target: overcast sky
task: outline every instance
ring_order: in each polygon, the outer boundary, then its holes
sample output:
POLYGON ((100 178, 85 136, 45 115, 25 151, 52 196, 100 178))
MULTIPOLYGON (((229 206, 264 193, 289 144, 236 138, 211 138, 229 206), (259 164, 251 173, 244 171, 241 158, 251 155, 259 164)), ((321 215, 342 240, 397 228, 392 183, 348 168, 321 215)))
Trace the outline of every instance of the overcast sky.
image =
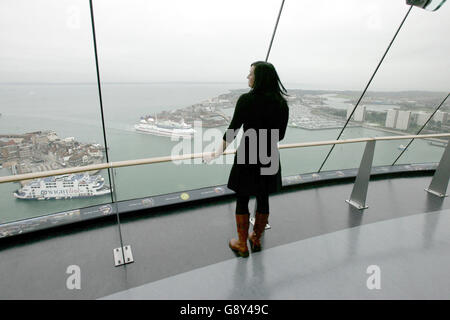
MULTIPOLYGON (((264 60, 280 5, 282 0, 163 0, 94 0, 94 7, 101 76, 104 82, 155 82, 178 81, 207 82, 242 82, 244 88, 250 63, 256 60, 264 60)), ((289 87, 362 90, 366 84, 408 9, 405 0, 286 0, 269 60, 276 66, 283 82, 289 87)), ((96 82, 96 77, 91 25, 88 0, 0 0, 0 82, 96 82)), ((450 2, 434 13, 414 7, 369 90, 421 90, 448 91, 450 87, 450 2)))

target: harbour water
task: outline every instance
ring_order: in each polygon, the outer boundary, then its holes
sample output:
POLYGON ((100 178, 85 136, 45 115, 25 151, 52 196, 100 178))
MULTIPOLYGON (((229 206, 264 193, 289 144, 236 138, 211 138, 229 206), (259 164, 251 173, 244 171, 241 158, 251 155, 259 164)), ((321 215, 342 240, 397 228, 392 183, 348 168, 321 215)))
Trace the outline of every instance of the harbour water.
MULTIPOLYGON (((243 83, 229 84, 103 84, 102 89, 107 142, 109 150, 109 161, 117 161, 170 155, 173 147, 178 143, 167 138, 135 132, 133 126, 142 115, 186 107, 233 90, 245 88, 243 83)), ((79 142, 104 144, 97 85, 93 84, 23 85, 0 85, 0 134, 30 132, 44 130, 54 130, 60 138, 73 137, 79 142)), ((116 169, 114 177, 118 201, 210 186, 226 184, 231 164, 184 164, 162 163, 116 169)), ((15 199, 12 194, 19 187, 18 183, 0 184, 0 224, 32 217, 110 202, 110 196, 80 199, 37 201, 30 201, 15 199)), ((283 176, 317 171, 331 146, 284 150, 281 153, 282 172, 283 176)), ((323 169, 330 170, 358 167, 365 144, 360 144, 337 145, 323 169)), ((426 141, 414 141, 399 163, 438 162, 444 149, 438 146, 432 146, 426 141)), ((309 130, 289 127, 281 144, 336 139, 340 129, 309 130)), ((381 142, 377 144, 374 161, 374 165, 384 165, 391 164, 400 152, 398 148, 399 144, 407 145, 408 140, 381 142)), ((342 138, 349 138, 392 135, 392 133, 361 127, 347 128, 342 138)), ((2 167, 0 171, 1 176, 11 175, 10 171, 2 167)), ((107 171, 101 171, 102 175, 109 184, 107 171)), ((337 100, 339 108, 343 108, 344 102, 337 100)), ((226 126, 217 128, 225 133, 226 126)), ((231 115, 234 109, 225 109, 231 115)))

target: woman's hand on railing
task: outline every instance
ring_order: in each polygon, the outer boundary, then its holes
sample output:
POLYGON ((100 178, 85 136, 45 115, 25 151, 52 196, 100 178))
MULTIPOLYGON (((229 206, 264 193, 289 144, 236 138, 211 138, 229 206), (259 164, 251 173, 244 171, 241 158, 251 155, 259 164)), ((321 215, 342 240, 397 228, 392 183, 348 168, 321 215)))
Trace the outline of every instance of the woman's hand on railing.
POLYGON ((204 153, 202 159, 203 159, 203 163, 208 163, 210 162, 221 155, 223 153, 216 151, 212 151, 214 152, 204 153))

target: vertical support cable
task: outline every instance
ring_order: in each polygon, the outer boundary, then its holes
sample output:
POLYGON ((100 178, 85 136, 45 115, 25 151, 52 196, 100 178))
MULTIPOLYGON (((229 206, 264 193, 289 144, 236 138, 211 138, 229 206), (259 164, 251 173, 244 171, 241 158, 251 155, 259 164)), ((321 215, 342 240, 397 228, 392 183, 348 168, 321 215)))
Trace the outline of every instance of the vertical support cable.
POLYGON ((278 15, 271 39, 268 50, 265 60, 265 62, 267 62, 271 49, 276 32, 280 18, 284 4, 285 0, 282 0, 282 2, 278 15))
MULTIPOLYGON (((95 28, 94 16, 93 9, 92 0, 89 1, 90 5, 91 21, 93 37, 94 51, 96 67, 97 83, 98 87, 99 99, 101 115, 103 134, 105 149, 106 158, 106 162, 109 163, 109 157, 107 144, 106 133, 104 118, 104 113, 102 99, 101 84, 99 68, 98 59, 95 28)), ((111 201, 114 201, 113 197, 111 192, 111 201)), ((108 173, 109 175, 109 171, 108 169, 108 173)))
MULTIPOLYGON (((94 17, 93 6, 92 0, 89 0, 90 8, 91 20, 93 39, 94 50, 96 67, 97 81, 99 97, 103 134, 105 148, 106 162, 109 163, 109 158, 105 127, 104 114, 102 99, 101 84, 99 68, 97 48, 96 38, 94 17)), ((112 205, 116 204, 115 193, 115 183, 113 177, 113 173, 111 168, 108 168, 108 175, 111 185, 110 192, 112 205)), ((116 205, 116 214, 119 231, 120 245, 123 249, 123 244, 119 214, 116 205)), ((123 261, 125 261, 124 251, 122 250, 123 261)))
MULTIPOLYGON (((413 6, 414 5, 411 5, 403 19, 396 32, 389 45, 385 51, 375 70, 372 75, 361 95, 351 113, 348 117, 345 124, 339 134, 336 140, 339 140, 348 123, 353 115, 360 102, 364 96, 374 77, 382 63, 384 59, 391 47, 397 35, 401 29, 413 6)), ((328 159, 335 146, 334 144, 333 144, 327 155, 324 160, 319 169, 317 172, 320 172, 324 165, 328 159)))
MULTIPOLYGON (((450 95, 450 93, 447 94, 447 95, 435 110, 430 116, 420 129, 416 134, 417 135, 421 134, 420 133, 425 127, 435 114, 441 107, 445 102, 450 95)), ((414 140, 414 138, 410 140, 410 141, 407 145, 402 151, 392 164, 392 166, 394 165, 408 148, 414 140)))

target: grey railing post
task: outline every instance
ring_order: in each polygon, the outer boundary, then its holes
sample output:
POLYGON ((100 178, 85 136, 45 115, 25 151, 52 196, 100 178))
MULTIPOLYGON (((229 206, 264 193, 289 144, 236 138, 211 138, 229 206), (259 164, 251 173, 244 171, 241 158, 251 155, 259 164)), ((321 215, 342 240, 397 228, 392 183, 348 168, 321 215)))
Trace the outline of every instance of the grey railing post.
POLYGON ((446 192, 449 181, 450 175, 450 141, 449 141, 444 152, 440 161, 430 184, 426 191, 430 193, 438 196, 443 197, 447 196, 446 192))
POLYGON ((345 201, 358 209, 364 209, 369 208, 365 204, 370 176, 374 153, 375 145, 376 140, 369 140, 366 144, 365 148, 355 181, 351 195, 349 200, 345 201))

